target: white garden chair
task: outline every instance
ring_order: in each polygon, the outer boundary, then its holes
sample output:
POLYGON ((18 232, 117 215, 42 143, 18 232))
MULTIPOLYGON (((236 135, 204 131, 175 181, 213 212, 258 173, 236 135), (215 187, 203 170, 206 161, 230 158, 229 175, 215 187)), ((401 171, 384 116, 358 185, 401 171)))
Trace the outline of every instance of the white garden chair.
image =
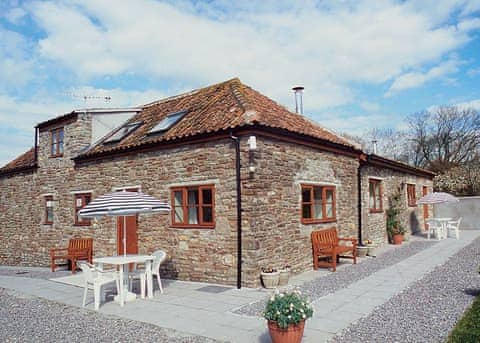
POLYGON ((152 265, 152 275, 156 276, 157 278, 158 283, 161 294, 163 291, 160 275, 160 265, 165 261, 166 257, 166 252, 165 252, 161 250, 156 250, 152 255, 156 257, 152 265))
POLYGON ((459 237, 459 229, 462 218, 460 217, 458 220, 454 221, 449 221, 447 227, 448 233, 448 235, 449 237, 452 232, 454 236, 458 241, 459 237))
POLYGON ((427 239, 430 239, 430 237, 432 234, 436 236, 438 240, 442 238, 442 233, 443 231, 441 226, 439 222, 433 219, 427 219, 426 222, 428 226, 427 237, 427 239))
POLYGON ((115 282, 118 294, 119 286, 119 280, 118 275, 116 271, 105 271, 101 270, 90 264, 86 262, 79 262, 78 264, 82 271, 84 275, 85 281, 85 287, 83 301, 83 307, 85 307, 87 294, 89 287, 93 288, 94 294, 94 302, 95 310, 98 310, 100 305, 100 301, 105 301, 105 295, 102 291, 102 287, 110 283, 115 282))
MULTIPOLYGON (((155 257, 151 266, 152 270, 152 276, 156 276, 159 287, 161 293, 163 293, 163 290, 160 275, 160 266, 162 262, 166 259, 166 254, 163 250, 158 250, 151 254, 155 257)), ((136 269, 135 265, 135 269, 129 273, 128 278, 129 276, 129 289, 133 288, 132 287, 132 283, 134 279, 140 279, 141 293, 141 298, 145 298, 146 273, 146 269, 136 269)))

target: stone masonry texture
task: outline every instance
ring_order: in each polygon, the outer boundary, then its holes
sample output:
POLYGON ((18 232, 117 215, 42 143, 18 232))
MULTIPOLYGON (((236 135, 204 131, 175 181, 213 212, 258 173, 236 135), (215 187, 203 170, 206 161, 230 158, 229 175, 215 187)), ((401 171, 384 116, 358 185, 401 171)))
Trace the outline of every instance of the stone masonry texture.
MULTIPOLYGON (((233 285, 237 276, 237 239, 235 150, 230 138, 151 151, 74 164, 73 158, 91 141, 91 118, 88 113, 79 115, 76 121, 64 124, 65 138, 63 157, 50 158, 50 130, 55 127, 42 128, 39 135, 38 167, 36 171, 0 177, 1 192, 0 197, 0 263, 10 265, 49 266, 49 248, 66 246, 71 237, 94 237, 94 256, 113 255, 117 253, 117 237, 116 218, 102 218, 88 226, 74 226, 74 193, 91 193, 92 199, 115 189, 138 187, 144 192, 170 203, 170 188, 178 186, 213 184, 215 188, 215 229, 188 229, 171 227, 171 214, 138 215, 138 253, 150 253, 158 249, 164 249, 168 255, 167 262, 162 265, 162 275, 166 277, 233 285), (53 195, 54 217, 53 225, 45 225, 45 195, 53 195)), ((240 136, 241 156, 242 213, 242 285, 252 287, 260 286, 260 271, 262 267, 290 265, 294 273, 312 269, 311 231, 335 226, 342 236, 357 237, 358 227, 357 171, 359 166, 359 159, 257 135, 257 150, 248 151, 247 136, 240 136), (301 221, 301 183, 336 186, 336 221, 331 223, 303 225, 301 221), (255 166, 255 172, 250 172, 250 166, 255 166)), ((421 185, 427 185, 431 192, 431 181, 385 169, 368 166, 362 168, 363 236, 379 243, 385 242, 385 214, 368 213, 368 177, 375 176, 384 179, 384 201, 394 188, 406 182, 416 184, 417 198, 421 196, 421 185)), ((405 208, 404 219, 407 224, 416 223, 423 225, 422 210, 415 208, 405 208)))

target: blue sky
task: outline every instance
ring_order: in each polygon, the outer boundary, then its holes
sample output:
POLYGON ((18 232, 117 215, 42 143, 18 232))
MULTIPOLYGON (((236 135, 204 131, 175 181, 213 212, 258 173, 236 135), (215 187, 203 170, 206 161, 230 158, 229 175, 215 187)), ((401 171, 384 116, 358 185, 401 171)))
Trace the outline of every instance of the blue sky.
POLYGON ((33 127, 39 122, 79 108, 133 106, 236 77, 289 108, 295 108, 291 86, 304 85, 304 114, 323 125, 339 132, 358 134, 375 127, 405 128, 405 116, 437 105, 450 104, 480 108, 480 0, 362 1, 155 1, 151 0, 19 1, 1 0, 0 5, 0 166, 6 163, 33 145, 33 127), (82 96, 99 97, 84 102, 82 96), (106 96, 112 97, 108 103, 102 100, 106 96))

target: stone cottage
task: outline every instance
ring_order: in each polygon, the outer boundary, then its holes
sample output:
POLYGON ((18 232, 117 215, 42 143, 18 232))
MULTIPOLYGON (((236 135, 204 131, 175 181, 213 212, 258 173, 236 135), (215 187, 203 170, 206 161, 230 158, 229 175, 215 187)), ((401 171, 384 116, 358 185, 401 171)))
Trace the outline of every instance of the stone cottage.
POLYGON ((432 189, 432 173, 374 155, 367 155, 352 143, 298 114, 293 113, 236 79, 147 104, 138 108, 85 110, 72 112, 38 124, 35 129, 36 143, 32 149, 0 169, 0 264, 48 266, 50 248, 66 245, 71 237, 94 237, 94 256, 112 255, 121 250, 121 219, 107 218, 96 221, 80 219, 76 212, 93 198, 113 190, 140 190, 168 202, 172 208, 171 214, 140 215, 127 218, 127 248, 129 253, 148 253, 159 248, 168 252, 168 260, 162 272, 165 277, 251 287, 260 285, 259 272, 262 267, 290 265, 295 273, 312 269, 310 231, 335 226, 341 235, 372 239, 379 243, 385 242, 385 211, 390 193, 400 191, 405 201, 404 220, 412 232, 422 229, 428 211, 415 207, 415 199, 432 189))

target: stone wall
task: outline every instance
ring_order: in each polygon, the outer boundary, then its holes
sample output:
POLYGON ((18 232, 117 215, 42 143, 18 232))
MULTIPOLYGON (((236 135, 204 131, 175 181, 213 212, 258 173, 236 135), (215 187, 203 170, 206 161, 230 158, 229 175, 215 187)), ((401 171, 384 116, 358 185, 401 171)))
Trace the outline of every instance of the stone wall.
POLYGON ((257 137, 257 150, 249 156, 250 161, 244 160, 244 164, 252 163, 257 169, 244 182, 243 199, 244 221, 243 225, 244 237, 244 258, 249 261, 257 261, 257 265, 243 265, 249 279, 256 280, 255 286, 259 284, 260 268, 270 266, 278 268, 287 264, 291 266, 294 273, 312 269, 312 249, 310 235, 311 231, 336 226, 341 235, 357 237, 357 194, 356 190, 358 159, 347 157, 303 146, 262 137, 257 137), (312 183, 320 185, 336 185, 336 222, 321 224, 302 225, 301 220, 301 183, 312 183))
MULTIPOLYGON (((371 166, 362 166, 362 240, 371 239, 377 244, 383 244, 388 242, 386 230, 386 215, 385 210, 389 208, 389 199, 395 192, 400 191, 401 197, 402 209, 401 220, 407 230, 406 236, 407 240, 410 234, 419 232, 424 230, 423 206, 411 207, 407 205, 407 188, 406 184, 415 184, 416 199, 422 198, 422 186, 428 186, 428 193, 432 193, 433 181, 425 178, 399 172, 384 168, 371 166), (371 213, 369 206, 369 178, 380 179, 383 192, 383 211, 379 213, 371 213)), ((431 209, 429 209, 431 217, 431 209)))

